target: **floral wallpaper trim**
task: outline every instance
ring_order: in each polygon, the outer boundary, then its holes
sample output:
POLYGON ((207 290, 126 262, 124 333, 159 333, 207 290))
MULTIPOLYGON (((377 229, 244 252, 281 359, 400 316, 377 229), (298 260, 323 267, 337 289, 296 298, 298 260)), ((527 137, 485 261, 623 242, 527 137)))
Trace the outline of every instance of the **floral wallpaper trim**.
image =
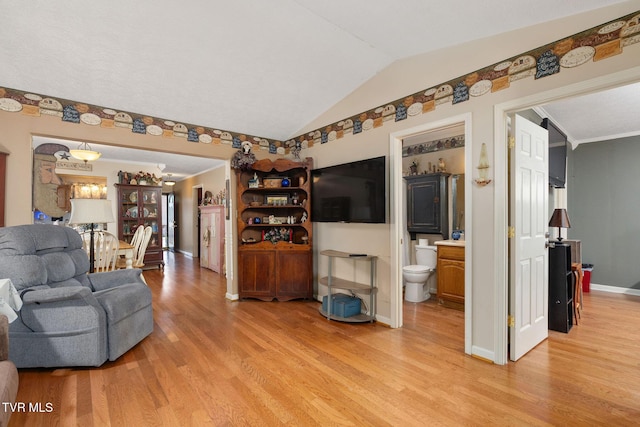
POLYGON ((291 151, 337 140, 349 134, 358 134, 381 126, 391 121, 396 122, 433 111, 440 105, 464 103, 473 97, 478 97, 510 88, 511 84, 527 78, 541 79, 589 63, 606 59, 624 52, 624 48, 640 42, 640 10, 631 14, 513 57, 463 76, 404 97, 283 142, 270 139, 147 116, 13 89, 0 87, 0 111, 15 112, 37 117, 44 115, 56 116, 66 122, 106 128, 128 128, 134 133, 182 139, 188 142, 218 145, 225 144, 240 149, 243 141, 249 141, 255 146, 272 154, 283 155, 291 151))

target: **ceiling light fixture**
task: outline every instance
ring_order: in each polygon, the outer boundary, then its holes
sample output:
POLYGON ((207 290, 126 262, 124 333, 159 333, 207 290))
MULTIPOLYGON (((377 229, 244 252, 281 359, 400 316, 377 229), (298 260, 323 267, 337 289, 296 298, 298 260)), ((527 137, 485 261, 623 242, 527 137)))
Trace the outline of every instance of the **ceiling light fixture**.
POLYGON ((94 161, 101 157, 102 153, 92 150, 88 143, 84 142, 79 145, 77 149, 71 150, 69 151, 72 157, 83 161, 86 163, 89 161, 94 161))
POLYGON ((164 184, 170 186, 174 186, 176 183, 177 182, 171 179, 172 174, 167 174, 167 178, 168 179, 164 180, 164 184))

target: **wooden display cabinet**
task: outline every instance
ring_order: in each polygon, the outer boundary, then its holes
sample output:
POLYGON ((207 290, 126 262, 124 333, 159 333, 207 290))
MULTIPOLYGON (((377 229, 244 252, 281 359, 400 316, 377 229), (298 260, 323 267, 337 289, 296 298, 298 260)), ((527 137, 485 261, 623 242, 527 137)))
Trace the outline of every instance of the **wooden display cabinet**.
POLYGON ((152 234, 145 253, 144 261, 145 267, 153 266, 164 267, 162 244, 162 210, 161 206, 162 192, 162 187, 158 186, 137 185, 115 184, 118 194, 118 238, 129 243, 139 225, 152 227, 152 234))
POLYGON ((282 301, 304 298, 310 300, 313 296, 313 267, 310 177, 312 166, 312 158, 307 158, 301 162, 284 159, 271 160, 265 159, 255 162, 250 169, 236 170, 237 188, 238 267, 239 298, 255 298, 267 301, 275 299, 282 301))

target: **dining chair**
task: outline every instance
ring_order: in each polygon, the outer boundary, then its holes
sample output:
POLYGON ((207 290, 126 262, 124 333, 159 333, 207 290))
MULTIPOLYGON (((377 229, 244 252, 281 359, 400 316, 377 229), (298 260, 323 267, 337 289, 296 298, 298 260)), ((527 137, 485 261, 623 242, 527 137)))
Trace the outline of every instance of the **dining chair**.
MULTIPOLYGON (((144 268, 144 258, 146 251, 148 245, 152 234, 152 228, 149 226, 140 226, 136 231, 136 235, 142 227, 142 233, 140 237, 136 240, 135 245, 132 239, 132 246, 134 246, 133 252, 132 267, 135 268, 144 268)), ((126 262, 123 258, 119 258, 117 262, 117 267, 121 269, 126 268, 126 262)))
POLYGON ((118 237, 108 231, 101 231, 94 237, 95 249, 95 263, 94 272, 102 272, 115 270, 118 258, 119 244, 118 237))
POLYGON ((152 233, 152 227, 147 225, 144 229, 144 233, 141 240, 142 240, 136 252, 134 252, 134 257, 133 262, 134 268, 142 268, 144 265, 144 258, 146 251, 148 245, 150 241, 152 233))
POLYGON ((136 248, 141 244, 143 235, 144 233, 144 225, 140 224, 137 228, 131 240, 130 244, 136 248))

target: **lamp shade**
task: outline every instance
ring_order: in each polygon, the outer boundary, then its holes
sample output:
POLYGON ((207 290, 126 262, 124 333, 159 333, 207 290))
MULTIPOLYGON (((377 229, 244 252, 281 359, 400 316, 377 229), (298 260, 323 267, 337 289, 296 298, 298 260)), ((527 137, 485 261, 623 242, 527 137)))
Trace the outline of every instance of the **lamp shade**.
POLYGON ((569 218, 566 209, 562 208, 559 208, 554 210, 554 211, 549 222, 549 226, 554 227, 571 228, 569 218))
POLYGON ((78 148, 70 150, 69 152, 71 156, 77 159, 82 160, 86 163, 86 162, 90 161, 94 161, 101 157, 101 153, 97 151, 93 151, 87 142, 83 142, 85 143, 80 144, 78 148))
POLYGON ((71 215, 69 221, 70 224, 93 224, 115 222, 110 201, 105 199, 71 199, 71 215))

